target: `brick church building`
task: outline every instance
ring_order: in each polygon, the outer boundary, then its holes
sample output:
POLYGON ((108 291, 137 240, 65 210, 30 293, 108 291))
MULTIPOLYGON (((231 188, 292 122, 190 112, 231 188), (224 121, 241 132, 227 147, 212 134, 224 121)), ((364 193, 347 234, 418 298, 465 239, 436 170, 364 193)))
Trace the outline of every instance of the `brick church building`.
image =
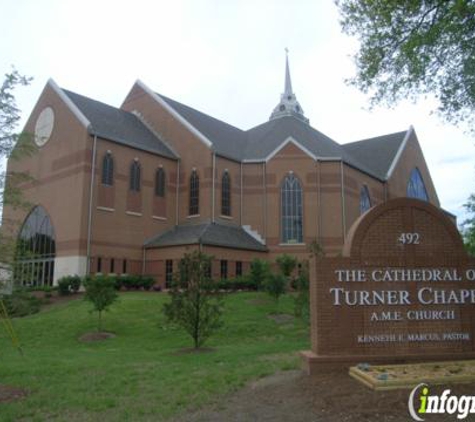
POLYGON ((26 124, 25 131, 34 134, 37 151, 34 155, 8 163, 8 171, 28 172, 33 178, 21 187, 32 206, 30 210, 5 208, 3 222, 28 252, 21 261, 22 274, 32 273, 37 284, 51 284, 67 274, 122 273, 152 275, 158 284, 165 286, 184 253, 197 249, 213 256, 212 275, 216 278, 229 278, 246 272, 252 259, 258 257, 272 260, 282 252, 306 259, 310 243, 318 242, 329 256, 340 252, 349 229, 358 217, 372 206, 396 197, 406 196, 419 198, 439 206, 438 198, 414 129, 341 145, 311 126, 293 92, 287 60, 284 92, 267 121, 249 130, 242 130, 156 92, 139 80, 133 85, 120 107, 114 107, 59 87, 53 80, 48 81, 26 124))

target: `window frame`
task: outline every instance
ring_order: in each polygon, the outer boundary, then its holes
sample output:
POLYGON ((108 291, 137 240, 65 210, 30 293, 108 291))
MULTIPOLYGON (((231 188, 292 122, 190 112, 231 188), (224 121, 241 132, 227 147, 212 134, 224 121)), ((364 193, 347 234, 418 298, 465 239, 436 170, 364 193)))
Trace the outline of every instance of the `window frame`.
POLYGON ((199 215, 199 176, 195 168, 190 175, 189 198, 189 215, 191 216, 195 215, 199 215))
POLYGON ((223 173, 221 182, 221 214, 224 216, 231 217, 231 178, 227 169, 223 173))
POLYGON ((362 214, 369 210, 372 206, 372 203, 370 194, 367 185, 363 185, 360 191, 360 204, 359 202, 360 210, 360 214, 362 214))
POLYGON ((114 161, 112 155, 110 151, 108 151, 104 156, 102 162, 102 170, 101 181, 102 185, 107 186, 113 186, 114 184, 114 161))
POLYGON ((141 168, 140 163, 136 160, 134 160, 131 164, 130 168, 129 183, 129 190, 133 192, 140 192, 141 188, 141 168))
POLYGON ((293 172, 289 172, 282 181, 281 186, 281 199, 280 210, 281 232, 281 242, 284 244, 303 244, 303 192, 302 185, 298 177, 293 172))
POLYGON ((423 177, 418 167, 414 167, 411 172, 406 187, 406 197, 422 200, 428 202, 429 198, 423 177))
POLYGON ((162 198, 166 197, 165 196, 166 188, 166 176, 165 171, 163 167, 159 167, 156 171, 155 176, 155 196, 162 198))

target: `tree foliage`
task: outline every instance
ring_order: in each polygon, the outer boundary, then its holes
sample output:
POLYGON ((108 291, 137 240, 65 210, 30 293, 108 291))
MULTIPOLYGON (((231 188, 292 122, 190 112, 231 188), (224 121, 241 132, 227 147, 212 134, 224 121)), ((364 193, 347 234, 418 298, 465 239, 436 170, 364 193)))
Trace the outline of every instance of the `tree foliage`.
POLYGON ((280 255, 276 258, 276 262, 280 270, 285 277, 290 277, 292 273, 295 269, 297 267, 298 261, 296 257, 291 255, 285 254, 280 255))
POLYGON ((102 312, 107 310, 118 298, 118 294, 115 288, 115 278, 104 276, 95 276, 86 279, 84 282, 84 286, 86 291, 84 299, 92 303, 94 312, 95 310, 98 314, 98 332, 102 331, 102 312))
MULTIPOLYGON (((17 105, 14 92, 18 87, 25 86, 31 82, 31 78, 20 75, 18 71, 13 69, 11 73, 6 74, 0 88, 0 160, 4 160, 9 157, 12 160, 17 160, 26 155, 30 155, 36 150, 32 141, 32 136, 26 133, 17 134, 17 128, 20 118, 20 111, 17 105)), ((21 188, 21 184, 27 181, 31 181, 31 177, 25 173, 10 171, 7 179, 5 170, 0 170, 0 190, 2 193, 0 203, 0 209, 7 205, 16 208, 27 208, 29 204, 22 195, 21 188)), ((15 246, 15 238, 4 229, 0 234, 0 262, 3 264, 11 262, 14 256, 15 246)), ((14 224, 17 222, 8 222, 14 224)))
POLYGON ((211 263, 211 257, 198 251, 191 253, 185 254, 180 263, 180 272, 176 275, 173 286, 170 292, 171 302, 165 305, 163 311, 168 321, 178 323, 193 339, 195 349, 199 349, 211 335, 222 326, 223 303, 218 292, 217 284, 208 276, 211 263))
POLYGON ((347 34, 359 37, 360 47, 355 56, 357 75, 349 81, 364 92, 371 94, 372 104, 385 103, 390 106, 402 99, 409 98, 414 99, 421 94, 433 93, 439 102, 438 110, 445 120, 454 123, 462 121, 474 122, 475 100, 475 0, 335 0, 342 16, 341 23, 343 29, 347 34))
POLYGON ((251 283, 256 286, 256 290, 261 290, 266 283, 266 279, 267 280, 271 273, 270 266, 269 262, 263 259, 255 258, 251 261, 250 270, 247 276, 251 283))
POLYGON ((462 235, 465 247, 467 251, 471 256, 475 256, 475 194, 471 194, 464 206, 469 216, 462 224, 462 235))

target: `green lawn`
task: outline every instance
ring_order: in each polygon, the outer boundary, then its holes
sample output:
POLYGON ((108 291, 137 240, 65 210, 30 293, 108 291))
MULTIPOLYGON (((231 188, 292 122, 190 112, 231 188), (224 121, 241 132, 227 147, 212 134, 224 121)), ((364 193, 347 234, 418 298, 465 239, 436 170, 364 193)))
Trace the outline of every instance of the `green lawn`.
POLYGON ((267 316, 276 311, 292 314, 294 300, 288 295, 280 299, 279 307, 263 293, 238 293, 227 296, 225 302, 225 327, 204 345, 216 349, 209 353, 180 354, 180 349, 192 346, 192 340, 178 328, 167 324, 161 311, 163 303, 169 299, 163 293, 124 293, 104 317, 104 329, 115 333, 118 337, 97 343, 81 343, 77 339, 83 334, 96 328, 96 314, 89 314, 90 304, 80 300, 57 306, 39 314, 12 321, 21 341, 25 354, 23 358, 13 349, 4 329, 0 325, 0 383, 29 389, 30 395, 25 399, 0 405, 0 421, 9 421, 153 421, 166 420, 182 412, 213 402, 223 395, 239 388, 249 381, 281 370, 292 369, 299 365, 298 351, 309 348, 308 327, 298 319, 280 324, 267 316))

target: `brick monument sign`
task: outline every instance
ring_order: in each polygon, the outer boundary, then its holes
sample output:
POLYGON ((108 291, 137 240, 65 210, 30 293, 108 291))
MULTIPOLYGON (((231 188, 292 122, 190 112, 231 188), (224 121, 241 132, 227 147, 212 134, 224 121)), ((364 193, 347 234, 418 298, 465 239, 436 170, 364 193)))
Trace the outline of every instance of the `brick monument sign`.
POLYGON ((438 208, 426 202, 407 198, 399 198, 377 206, 358 218, 349 232, 341 257, 312 259, 310 271, 311 351, 302 352, 311 373, 319 368, 319 364, 369 362, 394 362, 418 360, 468 359, 475 357, 475 261, 465 254, 461 237, 454 223, 438 208))

